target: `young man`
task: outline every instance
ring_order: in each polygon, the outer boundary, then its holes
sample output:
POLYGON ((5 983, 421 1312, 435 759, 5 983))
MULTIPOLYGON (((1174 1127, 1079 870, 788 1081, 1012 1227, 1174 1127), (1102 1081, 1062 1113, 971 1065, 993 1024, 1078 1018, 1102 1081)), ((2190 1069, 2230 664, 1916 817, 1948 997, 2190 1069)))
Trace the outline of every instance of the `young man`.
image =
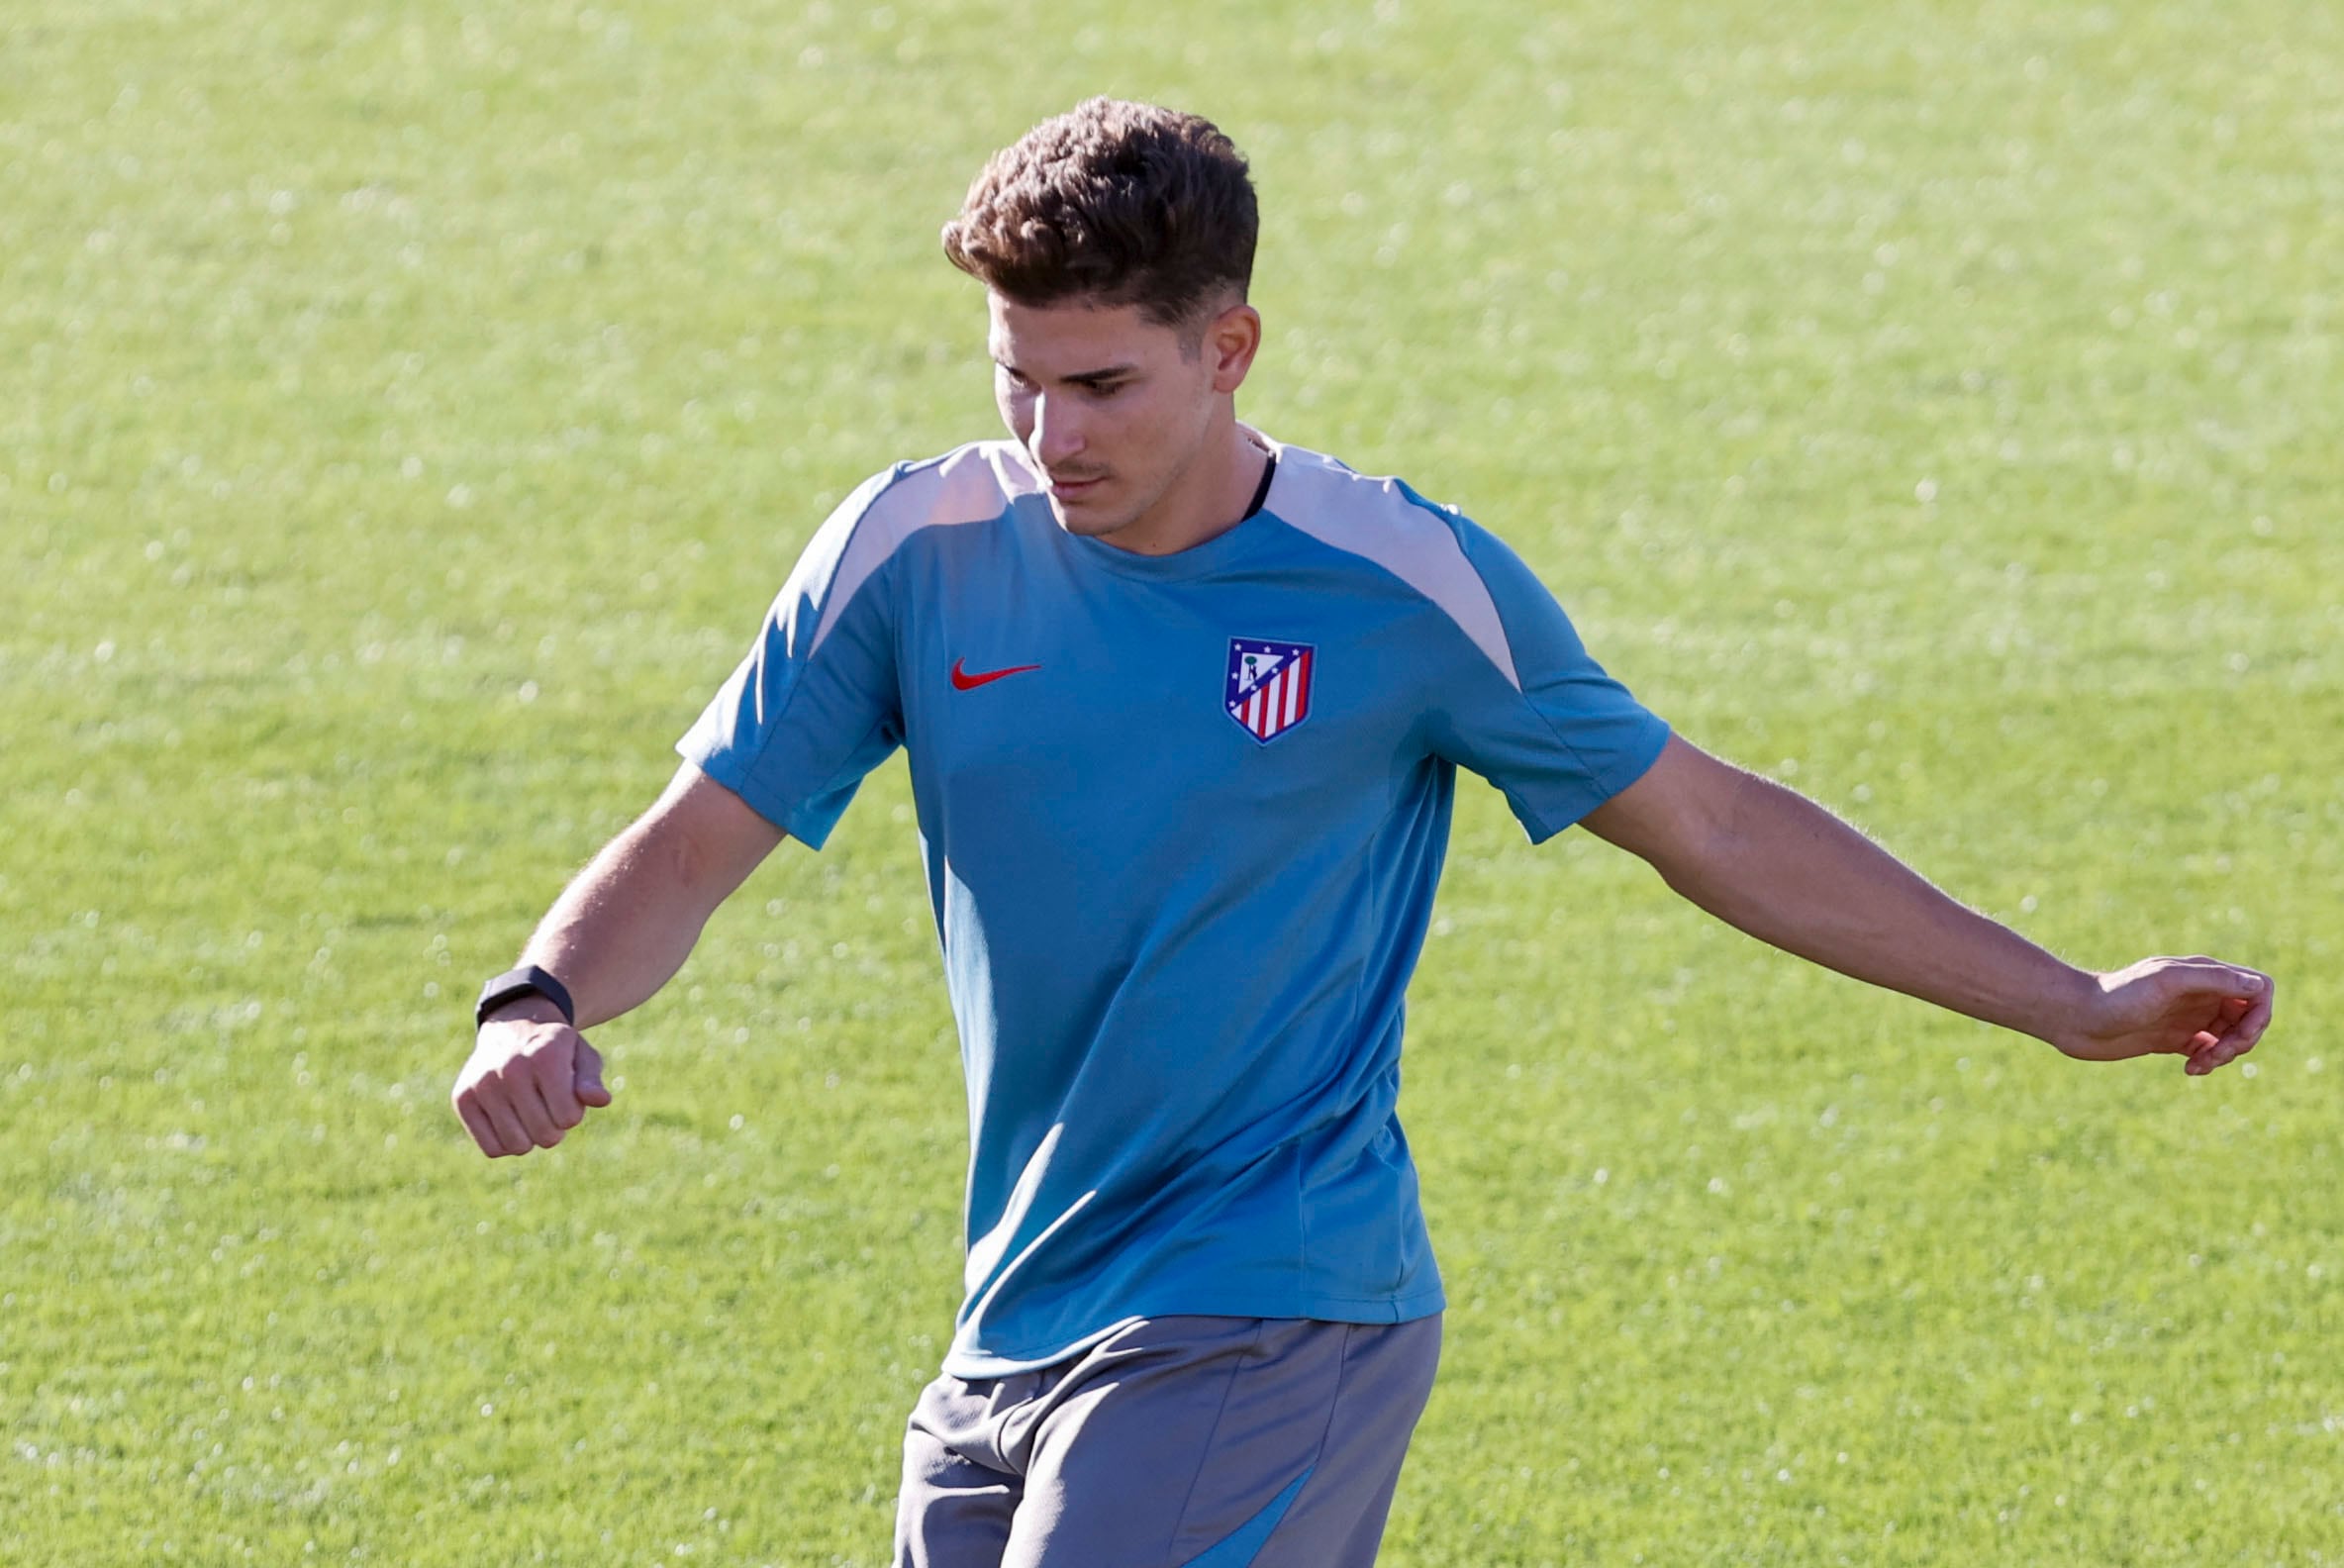
POLYGON ((998 402, 1012 436, 873 476, 819 530, 744 661, 678 746, 686 762, 663 797, 563 892, 511 974, 489 983, 454 1106, 488 1155, 551 1146, 609 1096, 580 1029, 628 1012, 676 972, 710 913, 786 834, 819 848, 866 772, 906 745, 972 1106, 965 1300, 942 1373, 918 1402, 907 1435, 896 1560, 920 1568, 1358 1568, 1373 1561, 1400 1462, 1433 1377, 1442 1298, 1396 1111, 1404 989, 1423 939, 1460 765, 1497 783, 1534 841, 1581 821, 1719 918, 1802 956, 2102 1060, 2169 1051, 2204 1074, 2251 1048, 2272 1016, 2269 978, 2213 959, 2150 959, 2107 975, 2082 972, 1950 900, 1827 812, 1677 739, 1588 656, 1552 596, 1501 542, 1453 511, 1239 425, 1232 406, 1262 338, 1246 294, 1257 225, 1247 168, 1225 137, 1198 118, 1100 99, 1039 127, 991 161, 943 238, 951 260, 986 283, 998 402))

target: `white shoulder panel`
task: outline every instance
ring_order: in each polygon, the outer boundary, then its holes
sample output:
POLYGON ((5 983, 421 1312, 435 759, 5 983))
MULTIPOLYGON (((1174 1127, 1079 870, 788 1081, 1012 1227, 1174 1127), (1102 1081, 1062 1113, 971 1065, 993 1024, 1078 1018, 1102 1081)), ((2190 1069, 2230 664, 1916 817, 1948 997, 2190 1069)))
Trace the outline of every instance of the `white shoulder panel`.
POLYGON ((1281 445, 1267 509, 1292 527, 1336 549, 1362 556, 1395 575, 1439 608, 1483 652, 1517 691, 1521 683, 1497 606, 1444 516, 1416 498, 1396 479, 1361 476, 1329 457, 1298 447, 1281 445))
POLYGON ((818 533, 799 568, 801 600, 809 592, 823 610, 806 656, 816 651, 857 590, 912 535, 926 528, 992 521, 1002 515, 1019 496, 1040 492, 1041 484, 1021 446, 998 441, 968 444, 937 458, 871 482, 879 488, 868 496, 869 484, 848 498, 818 533))

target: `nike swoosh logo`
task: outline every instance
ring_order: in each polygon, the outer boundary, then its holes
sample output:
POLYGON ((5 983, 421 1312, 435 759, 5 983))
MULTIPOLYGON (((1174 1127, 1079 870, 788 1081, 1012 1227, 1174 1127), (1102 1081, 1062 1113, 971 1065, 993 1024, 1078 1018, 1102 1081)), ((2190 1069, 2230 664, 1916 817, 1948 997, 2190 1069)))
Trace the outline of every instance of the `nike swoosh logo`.
POLYGON ((1037 670, 1042 666, 1038 664, 1028 664, 976 673, 965 672, 963 660, 956 659, 950 677, 955 690, 968 691, 1012 675, 1037 670))

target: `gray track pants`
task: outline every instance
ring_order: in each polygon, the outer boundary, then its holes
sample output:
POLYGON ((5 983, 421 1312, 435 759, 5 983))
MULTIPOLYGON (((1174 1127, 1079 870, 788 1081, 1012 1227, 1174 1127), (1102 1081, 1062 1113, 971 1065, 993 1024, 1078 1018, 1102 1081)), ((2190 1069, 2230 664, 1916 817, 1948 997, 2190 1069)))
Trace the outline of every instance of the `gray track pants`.
POLYGON ((1438 1317, 1398 1324, 1351 1324, 1311 1321, 1179 1317, 1139 1322, 1068 1361, 1031 1374, 972 1382, 942 1375, 925 1390, 908 1423, 894 1561, 901 1568, 1368 1568, 1375 1558, 1406 1447, 1430 1390, 1441 1337, 1438 1317))

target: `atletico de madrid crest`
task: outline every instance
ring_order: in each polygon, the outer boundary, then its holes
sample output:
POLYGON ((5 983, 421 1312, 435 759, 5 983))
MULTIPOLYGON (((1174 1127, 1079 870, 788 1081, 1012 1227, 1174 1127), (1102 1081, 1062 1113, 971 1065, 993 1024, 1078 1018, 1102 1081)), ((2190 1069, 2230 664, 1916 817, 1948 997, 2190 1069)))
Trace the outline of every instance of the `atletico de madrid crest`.
POLYGON ((1231 637, 1223 705, 1230 718, 1260 742, 1265 744, 1309 717, 1316 649, 1310 645, 1253 638, 1231 637))

